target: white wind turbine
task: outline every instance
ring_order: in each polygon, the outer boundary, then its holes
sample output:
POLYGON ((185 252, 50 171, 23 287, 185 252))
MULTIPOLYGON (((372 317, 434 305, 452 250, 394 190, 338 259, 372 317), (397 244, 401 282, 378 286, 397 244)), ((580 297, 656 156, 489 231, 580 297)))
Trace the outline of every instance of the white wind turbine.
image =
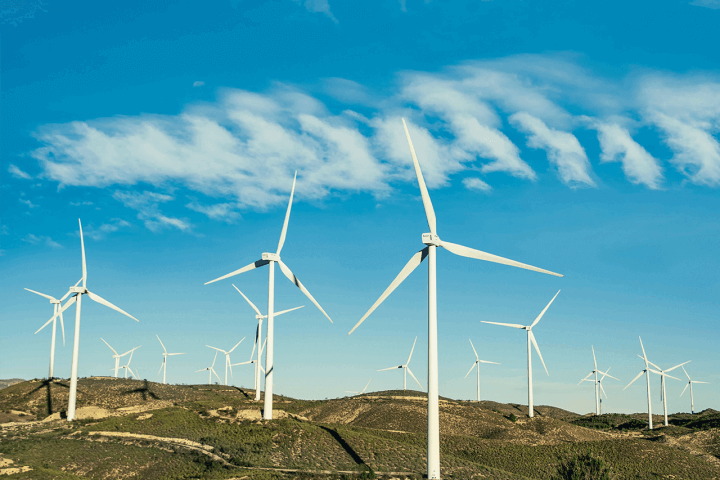
MULTIPOLYGON (((653 429, 652 417, 651 394, 650 385, 649 374, 651 370, 648 364, 649 364, 644 347, 642 343, 641 337, 639 337, 643 353, 642 357, 645 363, 645 369, 640 372, 623 390, 627 388, 639 378, 644 374, 646 375, 647 391, 648 409, 648 417, 649 429, 653 429)), ((653 373, 659 373, 658 371, 653 373)))
POLYGON ((139 349, 142 346, 138 346, 129 351, 122 355, 120 356, 124 356, 129 353, 130 355, 127 364, 123 366, 121 366, 118 368, 125 369, 125 373, 124 378, 127 379, 128 370, 129 370, 131 375, 135 378, 135 375, 130 367, 130 364, 135 350, 139 349))
POLYGON ((216 361, 218 352, 216 350, 215 356, 213 362, 210 367, 198 370, 194 373, 205 371, 208 370, 209 376, 208 385, 211 385, 212 381, 212 374, 215 374, 219 381, 221 381, 220 377, 218 376, 213 367, 216 361))
MULTIPOLYGON (((117 378, 118 374, 118 369, 126 367, 120 367, 119 364, 120 358, 132 353, 135 349, 130 350, 122 354, 118 354, 116 350, 106 341, 101 337, 100 337, 103 342, 112 350, 115 361, 114 373, 114 377, 117 378)), ((138 348, 140 347, 136 347, 136 349, 138 348)))
POLYGON ((360 395, 364 393, 368 387, 372 379, 370 379, 366 385, 362 390, 363 391, 346 391, 346 393, 350 393, 358 395, 360 395))
POLYGON ((420 387, 423 392, 424 389, 418 380, 414 375, 410 369, 408 365, 411 359, 417 339, 417 335, 416 337, 408 359, 405 364, 400 365, 382 369, 376 371, 384 371, 402 368, 403 370, 403 390, 407 389, 406 383, 407 373, 411 373, 410 374, 420 387))
POLYGON ((442 247, 457 255, 518 267, 558 276, 563 276, 555 273, 484 252, 441 240, 437 234, 435 214, 410 137, 404 118, 403 123, 420 189, 428 224, 431 232, 422 234, 422 242, 427 246, 413 256, 390 285, 370 309, 353 328, 349 333, 350 334, 383 302, 427 256, 428 260, 428 436, 427 475, 428 479, 440 479, 439 434, 438 366, 437 335, 436 247, 442 247))
POLYGON ((590 373, 577 384, 579 385, 585 381, 593 381, 589 379, 594 373, 595 378, 594 382, 595 384, 596 412, 596 416, 601 414, 601 400, 600 389, 603 395, 604 393, 607 399, 607 396, 601 383, 606 376, 614 379, 619 380, 617 378, 612 376, 607 373, 609 369, 605 372, 600 371, 598 368, 595 354, 594 350, 594 346, 591 346, 593 355, 594 365, 594 370, 590 373), (603 375, 601 379, 598 379, 598 373, 601 373, 603 375))
POLYGON ((690 389, 691 409, 691 414, 694 414, 694 406, 693 391, 692 384, 694 383, 698 383, 707 384, 710 382, 696 381, 692 381, 687 372, 684 368, 684 365, 682 368, 686 375, 688 379, 688 382, 683 390, 681 394, 681 396, 684 394, 688 387, 689 385, 690 389))
POLYGON ((182 355, 186 353, 168 353, 163 343, 160 339, 156 333, 156 336, 161 344, 164 351, 163 358, 160 369, 158 372, 158 376, 161 371, 163 371, 163 384, 166 384, 166 377, 167 357, 169 356, 182 355))
POLYGON ((667 400, 665 388, 665 376, 673 379, 680 380, 676 377, 667 374, 667 372, 671 371, 686 364, 690 362, 690 361, 685 362, 681 364, 675 366, 666 370, 663 370, 655 364, 649 361, 647 362, 658 370, 658 371, 650 369, 651 372, 658 374, 661 378, 661 382, 660 386, 661 390, 661 401, 663 402, 664 418, 664 426, 668 426, 667 405, 667 400))
MULTIPOLYGON (((53 325, 52 329, 49 374, 48 380, 54 378, 54 362, 55 348, 56 326, 56 319, 59 315, 63 339, 63 347, 65 344, 65 337, 63 317, 59 311, 60 305, 71 292, 66 293, 60 300, 58 300, 51 296, 26 288, 24 289, 28 291, 36 294, 48 299, 54 307, 54 316, 34 333, 36 334, 43 330, 51 321, 53 325)), ((82 279, 75 284, 75 285, 79 284, 82 279)))
POLYGON ((464 378, 466 378, 471 373, 473 369, 477 367, 477 401, 480 402, 480 374, 479 365, 480 363, 491 364, 500 364, 500 363, 482 360, 480 360, 477 353, 471 340, 469 339, 472 348, 476 357, 476 361, 473 364, 470 370, 469 370, 464 378))
MULTIPOLYGON (((251 363, 255 363, 255 400, 256 402, 260 400, 260 389, 259 387, 261 383, 260 374, 260 370, 264 370, 261 363, 261 358, 265 343, 263 342, 262 348, 257 348, 257 359, 253 361, 252 358, 256 348, 258 347, 262 339, 262 323, 264 318, 267 318, 267 315, 263 315, 260 311, 239 288, 232 284, 232 285, 243 297, 256 313, 256 318, 258 322, 253 349, 250 361, 232 365, 233 366, 251 363)), ((290 309, 281 311, 274 314, 275 317, 303 307, 305 306, 301 306, 290 309)))
POLYGON ((74 303, 76 303, 76 308, 74 338, 73 353, 71 371, 71 380, 69 394, 67 417, 68 422, 74 420, 76 411, 77 383, 77 375, 79 356, 80 325, 82 296, 86 295, 92 300, 119 312, 139 322, 136 318, 99 296, 91 292, 86 288, 87 278, 87 273, 83 234, 80 219, 79 225, 82 255, 82 287, 73 286, 69 288, 69 293, 75 294, 67 301, 65 305, 58 309, 57 314, 53 316, 52 320, 57 316, 62 314, 66 309, 74 303))
POLYGON ((332 323, 331 319, 301 282, 281 260, 280 253, 284 244, 290 215, 297 173, 296 171, 289 202, 278 246, 276 253, 262 253, 261 259, 226 275, 205 283, 205 285, 237 275, 265 265, 269 265, 268 307, 267 340, 266 356, 265 391, 263 417, 266 421, 272 419, 273 400, 274 346, 274 267, 276 262, 284 275, 301 290, 328 319, 332 323))
POLYGON ((232 367, 229 355, 238 346, 242 343, 246 337, 243 337, 233 348, 228 351, 223 350, 218 348, 207 345, 205 346, 207 347, 223 353, 225 354, 225 378, 224 385, 227 386, 227 380, 228 366, 232 376, 232 367))
POLYGON ((546 367, 533 333, 531 328, 535 327, 546 312, 557 296, 560 292, 559 290, 556 294, 531 325, 527 326, 516 324, 510 324, 485 321, 480 322, 504 326, 527 330, 527 351, 528 373, 528 415, 530 418, 534 417, 533 389, 531 344, 534 347, 546 371, 546 373, 549 377, 549 373, 546 367))

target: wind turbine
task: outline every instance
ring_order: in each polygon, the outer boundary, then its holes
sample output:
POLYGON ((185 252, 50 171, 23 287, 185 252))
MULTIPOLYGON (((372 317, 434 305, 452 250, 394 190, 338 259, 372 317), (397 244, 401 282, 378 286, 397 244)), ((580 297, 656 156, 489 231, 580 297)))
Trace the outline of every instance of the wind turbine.
POLYGON ((360 395, 364 393, 368 387, 372 379, 370 379, 366 385, 362 390, 363 391, 346 391, 346 393, 350 393, 358 395, 360 395))
POLYGON ((590 373, 577 384, 580 385, 584 381, 593 381, 588 379, 594 374, 595 378, 594 382, 595 384, 596 410, 596 415, 601 415, 601 398, 600 391, 607 396, 601 384, 602 380, 607 376, 614 379, 618 380, 617 378, 610 375, 608 375, 609 367, 606 372, 603 372, 598 369, 596 358, 594 350, 594 346, 591 346, 593 355, 594 365, 594 370, 590 373), (602 378, 598 380, 598 373, 604 374, 602 378))
POLYGON ((403 375, 404 373, 403 382, 403 390, 407 390, 406 383, 407 373, 410 373, 413 379, 417 382, 423 392, 425 390, 409 368, 408 365, 412 356, 417 339, 417 335, 416 337, 408 359, 405 364, 400 365, 382 369, 376 371, 383 371, 396 369, 400 368, 403 369, 403 375))
POLYGON ((658 370, 658 371, 651 369, 650 371, 657 374, 661 376, 661 401, 663 402, 664 418, 664 426, 668 426, 667 408, 667 404, 665 388, 665 377, 674 378, 672 379, 681 380, 677 378, 667 374, 667 372, 671 371, 686 364, 690 362, 690 361, 685 362, 681 364, 675 366, 666 370, 663 370, 655 364, 649 361, 647 362, 658 370))
POLYGON ((437 302, 436 279, 436 247, 442 247, 457 255, 518 267, 558 276, 562 275, 453 243, 441 241, 437 234, 435 214, 404 118, 403 123, 420 189, 426 215, 431 232, 422 234, 422 242, 427 246, 414 255, 380 297, 349 333, 350 334, 391 294, 424 259, 428 257, 428 438, 427 475, 428 479, 440 479, 439 434, 438 366, 437 337, 437 302))
POLYGON ((79 225, 82 255, 82 287, 73 286, 69 288, 69 293, 75 293, 58 311, 57 314, 53 316, 52 320, 63 312, 74 303, 76 303, 76 309, 74 339, 72 363, 71 370, 71 380, 69 394, 67 420, 70 421, 74 420, 76 411, 77 383, 77 375, 79 356, 80 325, 82 296, 86 295, 92 300, 119 312, 139 322, 136 318, 99 296, 91 292, 86 288, 87 278, 87 271, 83 236, 81 223, 79 218, 79 225))
POLYGON ((527 326, 516 324, 510 324, 485 321, 480 321, 483 323, 493 324, 527 330, 527 351, 528 373, 528 415, 530 418, 534 417, 533 390, 532 363, 531 348, 531 344, 535 349, 545 369, 548 376, 550 375, 546 367, 533 333, 532 329, 540 320, 560 292, 559 290, 556 294, 534 321, 531 325, 527 326))
POLYGON ((239 346, 246 337, 243 337, 233 348, 228 351, 225 351, 221 349, 207 345, 206 346, 217 351, 225 354, 225 380, 224 385, 227 386, 227 377, 228 367, 230 367, 230 371, 232 376, 232 367, 229 356, 232 351, 239 346))
POLYGON ((686 375, 688 379, 688 382, 682 392, 681 395, 682 396, 689 386, 690 388, 691 410, 691 414, 694 414, 694 404, 693 393, 692 384, 695 383, 700 383, 707 384, 710 382, 696 381, 691 380, 688 374, 684 368, 683 366, 682 368, 686 375))
POLYGON ((133 377, 135 376, 130 368, 130 364, 135 350, 139 349, 142 346, 138 346, 127 352, 122 355, 121 356, 121 357, 127 355, 129 352, 130 356, 129 359, 126 365, 120 367, 120 368, 125 369, 125 374, 124 378, 127 379, 127 374, 129 369, 131 371, 130 372, 133 377))
POLYGON ((162 369, 163 372, 163 384, 166 384, 166 376, 167 356, 181 355, 186 353, 168 353, 163 343, 160 339, 158 335, 156 333, 156 336, 161 344, 161 347, 162 345, 164 351, 163 356, 163 360, 161 364, 160 370, 158 371, 158 375, 162 369))
POLYGON ((640 372, 623 390, 627 388, 645 373, 646 377, 647 389, 648 411, 648 417, 649 429, 653 429, 652 417, 651 394, 650 385, 649 374, 651 370, 648 364, 647 356, 642 343, 641 337, 639 337, 643 353, 642 357, 645 363, 645 369, 640 372))
POLYGON ((480 402, 480 378, 479 363, 492 364, 500 364, 500 363, 482 360, 480 360, 476 351, 470 339, 469 339, 472 348, 476 357, 476 360, 464 378, 466 378, 471 373, 473 369, 477 367, 477 401, 480 402))
MULTIPOLYGON (((36 331, 35 334, 39 333, 43 329, 51 322, 53 324, 52 329, 49 374, 48 380, 54 378, 54 362, 55 348, 56 326, 56 319, 59 315, 63 339, 63 347, 65 344, 65 337, 63 317, 61 313, 59 313, 60 304, 66 299, 70 292, 66 293, 60 300, 58 300, 51 296, 26 288, 24 289, 28 291, 48 299, 54 308, 54 313, 53 317, 36 331)), ((76 283, 76 287, 80 283, 81 279, 76 283)))
MULTIPOLYGON (((115 378, 117 378, 119 368, 123 368, 125 367, 120 367, 119 364, 120 358, 132 353, 135 349, 130 350, 121 355, 117 353, 117 352, 114 348, 110 346, 108 342, 106 341, 101 337, 100 337, 103 342, 111 349, 114 354, 113 357, 115 360, 115 366, 114 368, 115 378)), ((138 348, 140 347, 136 347, 136 349, 138 348)))
MULTIPOLYGON (((252 360, 256 347, 258 347, 262 339, 262 323, 264 318, 267 318, 267 315, 263 315, 260 311, 239 288, 232 284, 232 285, 243 297, 256 313, 256 318, 258 322, 253 349, 253 353, 251 354, 251 361, 241 363, 236 365, 251 363, 255 363, 255 400, 256 402, 260 400, 260 389, 259 387, 261 383, 260 374, 260 370, 262 369, 261 358, 265 343, 263 343, 263 348, 258 348, 258 355, 255 361, 252 360)), ((294 310, 305 307, 301 306, 278 312, 274 314, 275 317, 294 310)))
POLYGON ((296 181, 297 172, 296 172, 278 246, 276 253, 262 253, 261 259, 228 274, 205 283, 205 285, 237 275, 265 265, 269 265, 268 307, 267 342, 266 356, 265 391, 263 415, 264 420, 272 420, 273 405, 272 401, 273 397, 274 349, 274 268, 276 262, 284 275, 301 290, 326 317, 332 323, 331 319, 301 282, 281 260, 280 253, 285 241, 296 181))
POLYGON ((210 367, 198 370, 194 373, 205 371, 208 370, 209 376, 208 385, 211 385, 212 381, 212 374, 215 374, 219 381, 221 381, 220 377, 217 374, 214 370, 214 364, 215 364, 218 352, 216 350, 215 356, 213 362, 210 367))

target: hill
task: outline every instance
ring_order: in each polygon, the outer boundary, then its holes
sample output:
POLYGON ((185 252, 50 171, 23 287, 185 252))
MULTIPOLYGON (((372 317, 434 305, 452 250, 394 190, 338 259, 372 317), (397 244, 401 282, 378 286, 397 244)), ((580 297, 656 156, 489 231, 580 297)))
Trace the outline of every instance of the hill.
POLYGON ((23 379, 15 378, 11 379, 0 379, 0 389, 6 388, 7 387, 24 381, 23 379))
MULTIPOLYGON (((4 460, 15 468, 33 468, 16 478, 145 478, 149 479, 222 478, 270 479, 275 478, 422 478, 425 464, 426 428, 425 394, 412 391, 387 391, 329 400, 307 401, 275 396, 275 412, 278 419, 268 422, 260 420, 261 406, 253 401, 254 391, 215 385, 163 385, 146 381, 95 377, 79 379, 78 420, 71 423, 61 420, 67 404, 68 381, 24 381, 0 391, 0 412, 26 422, 3 423, 0 439, 0 475, 4 460)), ((691 416, 677 413, 672 421, 684 423, 647 432, 640 423, 619 429, 625 419, 611 416, 589 417, 548 406, 537 407, 538 416, 528 419, 520 405, 440 399, 442 478, 477 478, 500 479, 551 478, 560 462, 577 454, 590 452, 604 459, 621 478, 720 478, 720 430, 716 426, 718 411, 707 411, 691 416)))

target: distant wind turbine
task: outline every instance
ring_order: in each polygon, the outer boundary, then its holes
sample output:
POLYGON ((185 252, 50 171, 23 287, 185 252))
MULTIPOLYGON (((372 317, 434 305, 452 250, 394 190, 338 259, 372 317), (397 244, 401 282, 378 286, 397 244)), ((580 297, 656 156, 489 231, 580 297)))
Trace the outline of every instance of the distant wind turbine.
POLYGON ((267 328, 267 337, 265 385, 265 392, 263 414, 265 420, 272 420, 273 405, 272 401, 273 397, 274 351, 274 270, 275 262, 279 266, 283 274, 303 292, 311 301, 328 319, 332 323, 331 319, 301 282, 281 260, 280 253, 285 241, 297 175, 296 171, 289 202, 278 246, 276 253, 262 253, 262 259, 223 276, 205 283, 205 285, 237 275, 269 264, 268 310, 267 317, 268 321, 267 328))
POLYGON ((477 367, 477 401, 480 402, 480 374, 479 365, 480 363, 491 364, 500 364, 500 363, 482 360, 480 360, 477 353, 471 340, 469 339, 471 346, 476 357, 476 361, 473 364, 470 370, 469 370, 464 378, 466 378, 471 373, 473 369, 477 367))
POLYGON ((644 374, 646 375, 647 390, 648 412, 648 421, 649 429, 653 429, 652 415, 652 411, 651 394, 650 385, 649 374, 651 370, 648 364, 647 356, 642 343, 641 337, 639 337, 643 354, 642 358, 645 363, 645 369, 640 372, 623 390, 627 389, 628 387, 644 374))
POLYGON ((427 246, 414 255, 389 286, 349 333, 350 334, 391 294, 424 259, 428 257, 428 422, 427 479, 440 479, 439 397, 438 386, 437 314, 436 267, 436 247, 442 247, 457 255, 532 270, 557 276, 561 275, 481 251, 441 240, 437 234, 435 214, 404 118, 403 123, 419 185, 430 232, 422 234, 422 242, 427 246))
POLYGON ((99 296, 91 292, 86 288, 87 278, 87 271, 83 236, 81 223, 79 218, 79 225, 82 255, 82 287, 73 286, 69 288, 69 293, 75 293, 62 307, 58 309, 58 313, 51 318, 52 321, 56 316, 60 315, 70 306, 76 302, 76 312, 74 338, 73 353, 71 371, 71 379, 69 393, 67 416, 67 420, 71 421, 75 419, 76 410, 77 382, 79 354, 80 325, 82 296, 86 295, 92 300, 119 312, 139 322, 136 318, 99 296))
POLYGON ((667 404, 667 400, 665 388, 665 376, 673 379, 680 380, 680 379, 667 374, 667 372, 671 371, 684 365, 691 362, 689 361, 680 364, 666 370, 663 370, 655 364, 649 361, 647 362, 658 370, 658 371, 650 369, 650 371, 659 375, 660 375, 661 379, 660 390, 661 388, 661 401, 663 402, 664 418, 664 425, 668 427, 667 404))
POLYGON ((228 351, 223 350, 218 348, 207 345, 206 346, 217 351, 225 354, 225 378, 224 385, 227 386, 227 377, 228 369, 229 367, 232 376, 232 367, 230 359, 230 353, 232 353, 237 346, 239 346, 246 337, 243 337, 237 344, 228 351))
POLYGON ((142 346, 138 346, 129 351, 122 355, 120 356, 124 356, 129 353, 130 355, 128 361, 126 365, 120 367, 121 369, 125 369, 125 377, 123 378, 127 379, 128 369, 133 377, 135 376, 132 371, 130 367, 130 364, 135 350, 139 349, 142 346))
POLYGON ((533 390, 531 343, 535 349, 546 371, 546 373, 549 377, 549 373, 546 367, 533 333, 532 329, 541 319, 560 292, 559 290, 548 304, 538 316, 531 325, 527 326, 516 324, 510 324, 486 321, 480 321, 483 323, 493 324, 527 330, 527 351, 528 373, 528 410, 530 419, 534 416, 533 390))
POLYGON ((607 397, 607 395, 604 390, 601 383, 606 376, 614 379, 619 380, 617 378, 610 375, 608 375, 609 367, 606 372, 603 372, 598 369, 596 358, 594 350, 594 346, 591 346, 593 355, 594 365, 594 369, 584 378, 577 384, 579 385, 585 381, 594 381, 589 378, 594 375, 596 407, 596 415, 601 415, 601 405, 602 399, 600 393, 601 389, 603 394, 607 397), (598 379, 598 373, 601 373, 603 375, 601 379, 598 379))
MULTIPOLYGON (((63 347, 65 344, 65 336, 63 318, 62 313, 59 312, 60 304, 66 299, 70 292, 67 293, 59 300, 51 296, 26 288, 24 289, 28 291, 48 299, 53 306, 54 310, 54 314, 52 318, 38 329, 35 333, 36 334, 43 330, 51 321, 53 326, 52 327, 51 346, 50 357, 49 374, 48 379, 54 378, 54 361, 55 349, 56 327, 56 319, 59 315, 63 339, 63 347)), ((80 283, 81 279, 74 285, 76 286, 80 283)))
POLYGON ((688 379, 688 382, 683 390, 681 394, 681 396, 684 394, 688 387, 689 385, 690 389, 691 409, 691 414, 694 414, 694 406, 693 391, 692 384, 694 383, 698 383, 707 384, 710 382, 696 381, 692 381, 687 372, 684 368, 684 365, 682 368, 686 375, 688 379))
POLYGON ((217 358, 218 353, 216 350, 215 355, 213 362, 210 367, 198 370, 195 373, 204 371, 208 371, 209 375, 208 385, 211 385, 212 381, 212 374, 216 374, 215 375, 218 379, 218 381, 221 381, 220 377, 217 374, 213 368, 217 358))
POLYGON ((396 369, 403 369, 403 390, 407 389, 406 383, 407 373, 411 373, 410 374, 420 387, 423 392, 424 389, 418 380, 414 375, 410 369, 408 365, 411 359, 417 339, 416 335, 410 354, 406 363, 397 366, 381 369, 376 371, 384 371, 396 369))
MULTIPOLYGON (((116 350, 106 341, 101 337, 100 337, 103 342, 111 349, 113 353, 113 357, 115 360, 114 375, 117 379, 119 367, 120 368, 119 364, 120 358, 132 353, 135 349, 130 350, 122 354, 118 354, 116 350)), ((136 347, 136 349, 138 348, 140 347, 136 347)))
POLYGON ((160 369, 158 372, 158 376, 161 370, 163 372, 163 384, 166 384, 166 379, 167 357, 169 356, 182 355, 186 353, 168 353, 163 343, 160 339, 156 333, 156 336, 161 344, 164 351, 163 358, 160 369))
POLYGON ((372 379, 370 379, 366 385, 362 390, 363 391, 346 391, 346 393, 350 393, 358 395, 360 395, 364 393, 368 387, 372 379))
MULTIPOLYGON (((263 319, 268 317, 264 315, 261 312, 238 287, 233 284, 232 285, 243 297, 256 313, 256 318, 258 321, 255 338, 255 342, 251 356, 251 361, 240 363, 242 364, 255 363, 255 402, 260 401, 260 387, 261 383, 260 374, 261 369, 264 371, 261 362, 261 358, 265 343, 263 342, 262 348, 259 348, 262 340, 262 327, 263 319), (257 358, 254 362, 252 358, 256 348, 258 352, 257 358)), ((303 307, 305 306, 301 306, 290 309, 281 311, 274 314, 275 317, 303 307)), ((232 366, 239 365, 239 364, 235 364, 232 366)))

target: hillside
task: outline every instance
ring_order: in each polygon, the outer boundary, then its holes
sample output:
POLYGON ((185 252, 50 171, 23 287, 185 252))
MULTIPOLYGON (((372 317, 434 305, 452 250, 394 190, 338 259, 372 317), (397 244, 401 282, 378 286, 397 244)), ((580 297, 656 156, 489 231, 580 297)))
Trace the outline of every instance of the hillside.
MULTIPOLYGON (((386 391, 330 400, 306 401, 277 396, 275 402, 276 421, 260 421, 260 405, 252 401, 254 391, 215 385, 163 385, 152 382, 99 377, 79 379, 78 420, 71 424, 61 419, 67 404, 68 381, 24 381, 0 391, 0 412, 13 422, 3 424, 0 439, 0 466, 32 469, 13 478, 160 478, 173 479, 196 478, 352 478, 377 476, 389 478, 422 478, 425 463, 426 401, 422 392, 386 391)), ((443 478, 477 478, 500 479, 550 478, 561 461, 577 453, 592 452, 606 461, 621 478, 720 478, 720 431, 717 427, 718 412, 709 410, 693 416, 680 414, 672 416, 673 426, 645 432, 640 420, 629 426, 624 416, 582 416, 552 407, 537 407, 538 416, 528 419, 520 405, 458 401, 442 397, 440 405, 443 478)))
POLYGON ((17 378, 14 378, 10 379, 0 379, 0 389, 6 388, 6 387, 25 381, 22 379, 17 378))

